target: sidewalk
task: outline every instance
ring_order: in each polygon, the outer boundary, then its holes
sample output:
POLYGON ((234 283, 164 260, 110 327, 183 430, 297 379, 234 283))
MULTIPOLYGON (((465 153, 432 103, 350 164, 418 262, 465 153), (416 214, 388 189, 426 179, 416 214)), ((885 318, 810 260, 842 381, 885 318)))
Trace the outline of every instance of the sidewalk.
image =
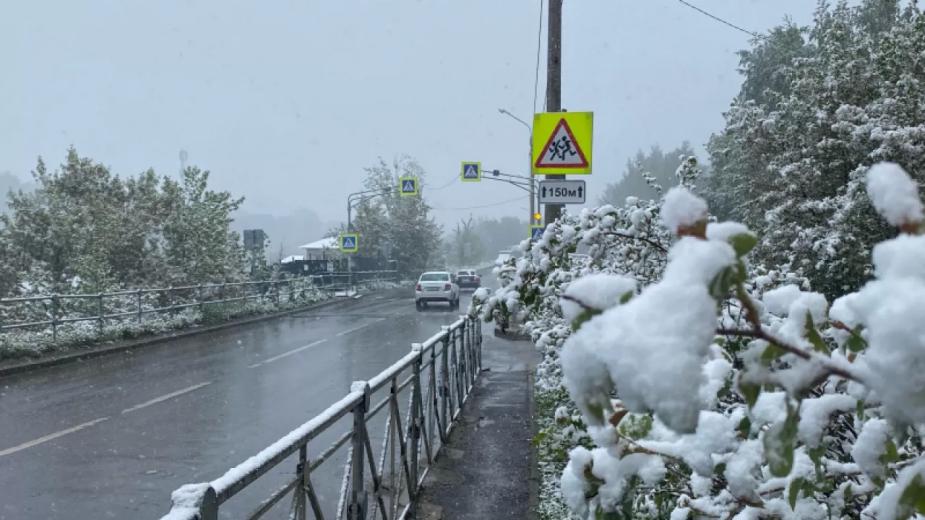
POLYGON ((533 435, 533 372, 539 357, 530 341, 511 341, 493 337, 490 326, 486 326, 482 349, 483 371, 444 452, 431 470, 425 482, 418 509, 418 518, 428 520, 531 519, 536 492, 531 439, 533 435))

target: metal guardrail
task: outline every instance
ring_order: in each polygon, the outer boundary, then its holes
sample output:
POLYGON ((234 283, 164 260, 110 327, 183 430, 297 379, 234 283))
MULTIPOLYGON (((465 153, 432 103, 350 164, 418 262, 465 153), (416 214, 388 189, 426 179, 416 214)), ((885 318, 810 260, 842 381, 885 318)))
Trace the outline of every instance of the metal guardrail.
POLYGON ((39 311, 11 311, 6 314, 23 316, 34 315, 42 318, 8 322, 4 322, 0 313, 0 333, 21 329, 51 328, 53 341, 57 341, 59 325, 91 321, 97 322, 99 336, 103 334, 104 325, 109 321, 134 318, 135 322, 142 322, 149 314, 170 313, 197 306, 202 313, 209 305, 239 303, 244 303, 250 300, 270 301, 278 305, 304 299, 306 290, 315 289, 335 293, 354 289, 360 284, 378 281, 398 281, 398 273, 394 271, 363 271, 348 273, 328 273, 275 281, 253 281, 142 289, 90 294, 58 294, 0 299, 0 307, 39 305, 39 311), (69 311, 67 302, 76 301, 83 308, 77 312, 69 311))
POLYGON ((314 519, 325 519, 325 509, 332 510, 333 503, 322 503, 312 478, 313 472, 346 445, 346 463, 335 513, 326 518, 357 520, 371 518, 394 520, 413 516, 417 497, 429 469, 447 440, 481 370, 481 322, 462 315, 458 320, 424 342, 412 345, 411 352, 368 381, 353 382, 347 395, 264 450, 210 482, 184 485, 172 493, 172 509, 161 520, 216 520, 223 504, 273 469, 277 475, 287 463, 294 471, 280 488, 252 507, 247 519, 261 518, 284 500, 290 497, 287 519, 305 520, 310 512, 314 519), (350 426, 330 445, 310 456, 309 443, 326 432, 333 433, 334 425, 352 415, 350 426), (383 443, 377 459, 368 427, 372 419, 384 410, 387 415, 383 443), (403 414, 401 393, 411 386, 403 414), (377 403, 371 404, 378 391, 385 394, 377 403))

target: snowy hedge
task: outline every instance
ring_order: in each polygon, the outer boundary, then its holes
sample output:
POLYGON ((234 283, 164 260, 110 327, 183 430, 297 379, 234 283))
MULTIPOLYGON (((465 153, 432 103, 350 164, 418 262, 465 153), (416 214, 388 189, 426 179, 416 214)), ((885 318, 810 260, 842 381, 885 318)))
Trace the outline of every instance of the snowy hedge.
MULTIPOLYGON (((742 224, 709 222, 706 204, 682 185, 668 192, 661 207, 633 200, 623 209, 607 207, 558 221, 508 269, 504 286, 493 295, 481 292, 473 310, 489 319, 523 321, 546 357, 538 370, 538 400, 560 397, 538 437, 542 471, 561 468, 561 499, 578 518, 905 518, 925 513, 925 466, 920 439, 925 418, 925 245, 922 208, 916 185, 897 164, 881 164, 864 173, 864 186, 875 209, 902 234, 877 244, 872 251, 873 276, 861 289, 830 302, 797 276, 749 266, 748 255, 759 239, 742 224), (587 259, 573 255, 578 247, 588 247, 587 259)), ((541 510, 548 518, 557 515, 556 499, 546 494, 541 510)), ((547 478, 543 490, 556 491, 547 478)))

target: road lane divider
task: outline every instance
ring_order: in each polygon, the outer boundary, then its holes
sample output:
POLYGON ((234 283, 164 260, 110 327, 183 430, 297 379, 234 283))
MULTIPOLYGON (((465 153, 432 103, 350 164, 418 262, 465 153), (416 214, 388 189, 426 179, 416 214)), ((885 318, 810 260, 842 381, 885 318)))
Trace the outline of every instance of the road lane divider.
POLYGON ((266 359, 257 363, 248 366, 248 368, 256 368, 263 365, 268 364, 305 350, 326 342, 328 339, 322 339, 308 344, 266 359))
POLYGON ((196 390, 209 385, 213 382, 211 381, 207 381, 179 390, 160 396, 121 411, 121 414, 127 414, 150 406, 179 396, 196 390))
POLYGON ((376 323, 386 320, 388 318, 379 318, 369 323, 362 325, 349 329, 342 331, 336 334, 337 337, 345 336, 346 335, 360 330, 376 323))
POLYGON ((0 450, 0 457, 12 454, 22 450, 30 448, 44 443, 84 429, 109 419, 111 417, 101 417, 66 429, 55 432, 4 450, 0 450))

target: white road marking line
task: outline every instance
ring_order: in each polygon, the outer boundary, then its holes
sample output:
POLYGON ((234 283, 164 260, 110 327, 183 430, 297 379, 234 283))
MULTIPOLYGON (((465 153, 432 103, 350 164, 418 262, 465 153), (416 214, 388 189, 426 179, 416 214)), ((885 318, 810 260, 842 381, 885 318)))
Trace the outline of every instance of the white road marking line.
POLYGON ((127 414, 173 398, 196 390, 211 384, 213 381, 207 381, 179 390, 155 398, 145 402, 123 410, 122 409, 121 414, 127 414))
POLYGON ((326 342, 328 339, 322 339, 311 343, 294 349, 272 357, 266 359, 262 361, 248 366, 248 368, 255 368, 265 364, 271 363, 278 360, 302 351, 320 344, 326 342))
POLYGON ((0 457, 8 455, 58 438, 84 429, 109 419, 109 417, 101 417, 70 428, 46 435, 41 437, 4 450, 0 450, 0 457))
POLYGON ((379 318, 369 323, 349 329, 340 332, 335 335, 338 337, 340 337, 362 329, 371 325, 385 320, 387 318, 379 318))

